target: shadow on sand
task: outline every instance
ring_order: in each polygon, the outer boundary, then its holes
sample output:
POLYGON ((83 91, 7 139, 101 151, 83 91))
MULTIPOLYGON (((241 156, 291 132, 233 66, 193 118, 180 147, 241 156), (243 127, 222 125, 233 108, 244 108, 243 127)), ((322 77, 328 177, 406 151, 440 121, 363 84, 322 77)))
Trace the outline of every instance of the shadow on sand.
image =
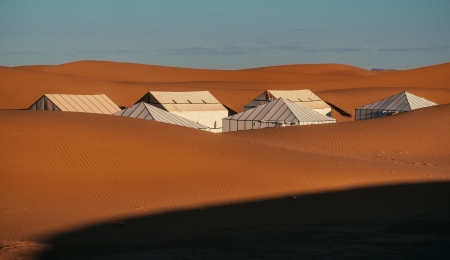
POLYGON ((427 183, 366 188, 304 196, 292 196, 269 200, 217 206, 135 218, 123 219, 115 223, 103 223, 73 232, 57 236, 47 241, 53 248, 40 254, 37 259, 268 259, 347 259, 351 258, 378 259, 442 259, 447 257, 450 252, 450 183, 427 183))
POLYGON ((326 102, 330 107, 336 111, 342 116, 346 118, 350 121, 352 120, 352 114, 348 113, 335 105, 331 103, 327 102, 326 102))

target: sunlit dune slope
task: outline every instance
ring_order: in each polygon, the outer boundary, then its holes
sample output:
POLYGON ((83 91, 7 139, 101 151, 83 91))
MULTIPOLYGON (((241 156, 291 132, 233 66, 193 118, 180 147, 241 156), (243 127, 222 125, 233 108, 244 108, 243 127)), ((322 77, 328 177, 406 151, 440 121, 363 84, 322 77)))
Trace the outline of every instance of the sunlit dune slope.
MULTIPOLYGON (((60 75, 37 71, 14 68, 0 67, 0 109, 26 109, 39 98, 45 94, 105 94, 114 102, 120 106, 130 106, 146 93, 150 90, 147 86, 128 84, 122 84, 102 81, 68 75, 60 75)), ((159 88, 176 91, 187 91, 190 89, 186 89, 182 87, 164 87, 159 88)))
POLYGON ((318 64, 288 65, 239 70, 214 70, 179 68, 138 64, 97 61, 81 61, 53 66, 42 66, 21 67, 59 74, 63 74, 115 82, 197 82, 201 81, 212 82, 245 82, 272 83, 272 89, 283 89, 287 86, 278 87, 273 83, 294 84, 297 88, 309 88, 315 91, 337 89, 377 87, 410 87, 433 88, 450 88, 448 84, 450 80, 450 63, 446 63, 402 71, 398 70, 387 73, 381 73, 374 71, 369 71, 347 65, 333 64, 318 64))
POLYGON ((436 65, 413 69, 402 71, 394 71, 387 73, 380 73, 377 75, 369 77, 358 77, 330 82, 321 82, 299 83, 302 87, 309 88, 316 91, 337 89, 360 88, 385 87, 389 88, 393 87, 429 88, 437 88, 450 89, 450 85, 448 84, 450 81, 450 62, 436 65))
MULTIPOLYGON (((87 225, 120 217, 154 214, 158 212, 175 210, 296 194, 308 194, 334 190, 399 183, 434 181, 445 181, 448 176, 448 168, 396 164, 391 162, 330 155, 322 152, 312 153, 270 144, 268 139, 275 138, 280 134, 296 138, 296 142, 331 142, 334 135, 327 126, 318 130, 328 134, 327 141, 314 133, 297 134, 291 132, 298 128, 272 129, 265 131, 252 131, 255 139, 261 133, 267 133, 263 144, 237 136, 217 134, 151 121, 106 115, 37 111, 0 111, 0 156, 1 160, 0 167, 0 240, 27 240, 42 241, 46 236, 87 225)), ((423 143, 424 138, 413 131, 409 134, 416 137, 411 142, 423 143)), ((360 146, 376 146, 369 140, 361 140, 360 146)), ((336 145, 340 145, 351 137, 336 138, 336 145)), ((374 123, 365 122, 353 125, 358 129, 374 123)), ((347 130, 349 136, 360 135, 358 131, 347 130)), ((446 150, 440 155, 434 154, 438 159, 446 155, 446 150)), ((336 136, 341 136, 345 130, 337 130, 336 136)))
POLYGON ((448 167, 450 173, 450 138, 448 134, 450 123, 450 104, 415 110, 389 117, 338 124, 317 125, 262 129, 251 131, 243 131, 224 133, 224 135, 244 140, 248 142, 254 142, 302 151, 321 152, 343 156, 350 155, 361 157, 370 158, 376 161, 382 160, 400 164, 416 164, 422 167, 448 167))

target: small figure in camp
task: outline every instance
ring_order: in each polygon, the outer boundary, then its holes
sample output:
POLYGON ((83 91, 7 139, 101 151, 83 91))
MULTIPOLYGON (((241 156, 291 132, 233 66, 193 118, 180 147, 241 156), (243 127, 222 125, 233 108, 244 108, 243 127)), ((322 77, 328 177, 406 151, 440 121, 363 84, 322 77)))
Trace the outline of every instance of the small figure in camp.
POLYGON ((214 123, 214 129, 216 129, 216 120, 214 123))

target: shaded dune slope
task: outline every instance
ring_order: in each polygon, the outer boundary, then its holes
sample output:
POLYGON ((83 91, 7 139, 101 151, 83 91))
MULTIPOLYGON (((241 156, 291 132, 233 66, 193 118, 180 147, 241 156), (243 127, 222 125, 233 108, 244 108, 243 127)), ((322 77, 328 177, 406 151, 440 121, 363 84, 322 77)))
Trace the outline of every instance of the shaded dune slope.
POLYGON ((229 204, 199 209, 184 210, 162 214, 137 217, 125 218, 116 223, 104 222, 67 233, 59 234, 46 241, 51 247, 39 254, 39 259, 76 258, 82 259, 108 256, 115 259, 129 258, 138 259, 176 259, 182 257, 225 259, 244 258, 265 259, 271 256, 284 259, 287 257, 307 259, 315 259, 331 255, 336 259, 347 259, 351 257, 364 258, 368 255, 383 258, 434 259, 445 258, 450 251, 446 245, 450 231, 450 210, 445 199, 450 195, 450 183, 427 183, 423 184, 393 185, 358 189, 320 194, 296 196, 234 204, 229 204))
MULTIPOLYGON (((219 135, 162 123, 116 116, 75 113, 32 111, 0 111, 0 136, 1 148, 0 219, 0 239, 44 241, 49 235, 113 219, 223 204, 293 195, 300 195, 345 189, 401 183, 444 181, 448 180, 448 168, 396 164, 388 161, 378 161, 362 158, 348 158, 322 153, 314 153, 276 146, 268 143, 244 142, 240 138, 229 135, 219 135)), ((293 134, 293 138, 310 138, 293 134)), ((421 142, 420 138, 411 142, 421 142)), ((280 129, 289 132, 290 128, 280 129)))

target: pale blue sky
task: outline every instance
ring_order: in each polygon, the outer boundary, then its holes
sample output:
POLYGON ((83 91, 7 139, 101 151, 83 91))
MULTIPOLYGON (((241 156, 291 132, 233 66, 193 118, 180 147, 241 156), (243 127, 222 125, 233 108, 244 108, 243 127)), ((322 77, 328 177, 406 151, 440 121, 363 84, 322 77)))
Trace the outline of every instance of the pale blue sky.
POLYGON ((30 64, 57 64, 86 59, 119 61, 183 67, 235 69, 284 64, 324 63, 341 63, 367 68, 405 69, 450 62, 450 1, 382 0, 375 1, 355 0, 351 1, 317 0, 304 1, 298 0, 225 0, 221 1, 207 0, 129 0, 40 0, 1 0, 0 5, 0 65, 11 66, 30 64))

